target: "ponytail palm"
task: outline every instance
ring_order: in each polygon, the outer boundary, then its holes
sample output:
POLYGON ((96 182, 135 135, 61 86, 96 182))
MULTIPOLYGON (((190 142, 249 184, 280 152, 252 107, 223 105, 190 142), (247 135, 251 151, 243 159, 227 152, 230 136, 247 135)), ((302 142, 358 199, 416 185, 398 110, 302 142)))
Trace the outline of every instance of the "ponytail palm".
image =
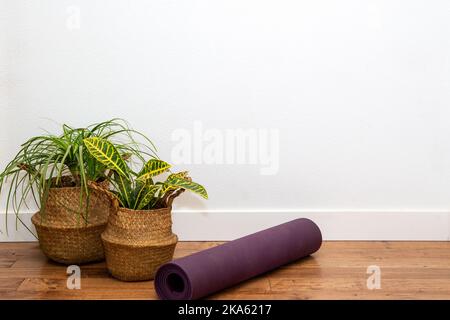
POLYGON ((135 172, 123 159, 114 144, 107 140, 101 137, 89 137, 84 140, 87 149, 93 157, 111 172, 108 176, 113 187, 113 192, 122 207, 137 210, 144 210, 164 207, 168 198, 173 195, 185 190, 189 190, 201 196, 206 199, 208 198, 207 192, 204 187, 197 183, 193 182, 186 172, 174 173, 170 174, 164 182, 153 182, 155 177, 170 170, 171 165, 164 161, 154 158, 147 161, 142 167, 139 172, 135 172))
POLYGON ((88 151, 85 143, 86 139, 95 138, 108 139, 114 146, 114 152, 124 161, 132 156, 137 161, 144 164, 147 157, 156 157, 156 150, 151 141, 142 134, 130 128, 124 120, 118 119, 113 119, 81 128, 76 128, 63 124, 61 134, 55 135, 50 133, 31 138, 21 145, 21 149, 0 174, 0 194, 3 188, 7 187, 6 204, 6 220, 11 207, 20 223, 18 215, 20 211, 24 206, 28 208, 30 198, 41 208, 41 213, 45 214, 45 205, 50 187, 61 187, 65 186, 80 187, 80 202, 89 195, 88 182, 96 182, 107 179, 108 166, 94 156, 88 151))

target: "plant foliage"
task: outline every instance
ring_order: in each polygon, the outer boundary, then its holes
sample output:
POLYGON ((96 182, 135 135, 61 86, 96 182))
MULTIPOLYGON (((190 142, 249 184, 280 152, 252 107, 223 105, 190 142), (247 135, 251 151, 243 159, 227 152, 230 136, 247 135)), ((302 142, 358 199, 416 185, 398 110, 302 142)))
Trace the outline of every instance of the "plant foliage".
POLYGON ((122 179, 128 180, 129 165, 124 162, 132 157, 136 165, 141 166, 146 163, 148 158, 157 158, 156 149, 151 141, 144 135, 134 130, 122 119, 112 119, 82 128, 77 128, 64 124, 61 133, 57 135, 49 133, 31 138, 21 145, 20 150, 0 174, 0 194, 6 188, 6 229, 7 225, 8 213, 12 210, 16 216, 16 226, 18 220, 25 226, 17 214, 24 206, 28 208, 30 197, 41 209, 41 213, 44 213, 49 187, 76 186, 81 187, 80 200, 89 195, 88 182, 97 182, 108 178, 107 174, 111 169, 118 173, 122 179))
POLYGON ((160 208, 165 206, 169 197, 182 190, 189 190, 207 199, 208 195, 204 187, 197 183, 193 182, 186 172, 182 172, 169 175, 165 181, 154 183, 153 178, 168 171, 172 167, 168 163, 159 159, 150 159, 144 164, 139 172, 136 172, 124 162, 118 150, 116 150, 110 142, 103 138, 93 137, 89 137, 84 140, 86 146, 88 146, 88 150, 95 159, 112 172, 112 174, 108 176, 113 187, 112 191, 117 198, 121 206, 127 208, 136 210, 160 208))

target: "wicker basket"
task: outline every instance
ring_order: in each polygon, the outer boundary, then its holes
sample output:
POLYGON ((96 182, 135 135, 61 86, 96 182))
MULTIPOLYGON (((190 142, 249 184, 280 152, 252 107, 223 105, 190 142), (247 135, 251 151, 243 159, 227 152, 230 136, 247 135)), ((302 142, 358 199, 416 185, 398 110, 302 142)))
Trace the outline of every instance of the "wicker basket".
POLYGON ((47 257, 57 262, 67 264, 79 264, 103 260, 104 258, 104 252, 101 240, 101 233, 105 230, 109 214, 117 210, 107 193, 102 192, 102 188, 106 188, 109 184, 103 183, 96 187, 92 183, 89 188, 90 192, 88 210, 86 210, 86 199, 83 199, 80 206, 80 187, 67 187, 68 181, 61 187, 50 188, 45 208, 45 214, 38 212, 32 217, 32 221, 36 229, 38 236, 41 249, 47 257))
POLYGON ((173 258, 174 250, 178 240, 176 235, 172 233, 171 206, 165 208, 152 210, 133 210, 122 208, 110 216, 108 224, 106 229, 102 236, 105 251, 107 267, 112 276, 120 280, 127 281, 141 281, 153 279, 157 269, 161 265, 169 261, 173 258))

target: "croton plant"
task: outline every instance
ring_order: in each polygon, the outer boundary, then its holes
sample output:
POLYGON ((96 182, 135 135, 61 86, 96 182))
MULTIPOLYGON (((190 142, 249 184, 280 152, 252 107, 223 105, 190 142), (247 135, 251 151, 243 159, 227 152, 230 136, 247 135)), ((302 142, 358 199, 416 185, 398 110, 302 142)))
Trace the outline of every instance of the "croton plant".
POLYGON ((156 158, 149 159, 138 171, 133 170, 129 163, 131 159, 118 151, 114 144, 107 139, 99 137, 90 137, 83 140, 89 153, 109 170, 107 177, 112 186, 111 191, 117 199, 121 207, 136 210, 149 210, 164 207, 168 198, 172 195, 183 190, 189 190, 201 196, 206 199, 209 198, 207 192, 203 186, 195 182, 188 176, 188 172, 171 173, 171 164, 156 158), (154 178, 166 172, 170 172, 169 176, 163 181, 155 181, 154 178))

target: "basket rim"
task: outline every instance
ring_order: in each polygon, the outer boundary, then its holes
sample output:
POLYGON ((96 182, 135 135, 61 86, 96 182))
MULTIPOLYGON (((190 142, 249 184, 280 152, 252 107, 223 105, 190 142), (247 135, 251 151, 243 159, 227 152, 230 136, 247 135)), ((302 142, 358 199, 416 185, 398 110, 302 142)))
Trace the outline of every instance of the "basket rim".
POLYGON ((58 186, 54 187, 50 187, 49 189, 49 193, 50 191, 63 190, 68 190, 81 189, 81 186, 73 186, 69 187, 67 186, 61 187, 57 187, 58 186))
MULTIPOLYGON (((79 186, 60 186, 62 187, 55 186, 51 186, 49 189, 49 193, 50 191, 63 190, 69 190, 80 189, 83 187, 79 186)), ((108 180, 103 180, 95 183, 98 183, 96 184, 109 183, 108 180)), ((89 185, 88 188, 88 189, 92 189, 89 185)))
POLYGON ((108 221, 107 221, 100 223, 86 225, 80 224, 80 226, 70 226, 50 225, 44 224, 39 221, 38 215, 41 211, 37 211, 31 218, 32 223, 37 227, 48 229, 70 230, 75 230, 96 228, 107 225, 108 221))
POLYGON ((161 208, 144 210, 139 210, 131 209, 123 207, 119 207, 117 211, 120 212, 128 214, 134 214, 132 215, 139 214, 147 214, 166 213, 171 213, 172 209, 172 208, 170 205, 169 207, 165 207, 161 208))
POLYGON ((157 242, 154 241, 145 243, 133 244, 125 244, 113 241, 112 240, 105 237, 104 233, 102 233, 101 236, 102 241, 112 245, 124 248, 139 248, 160 247, 167 247, 178 243, 178 237, 176 234, 172 234, 172 236, 168 239, 170 240, 164 240, 157 242))

